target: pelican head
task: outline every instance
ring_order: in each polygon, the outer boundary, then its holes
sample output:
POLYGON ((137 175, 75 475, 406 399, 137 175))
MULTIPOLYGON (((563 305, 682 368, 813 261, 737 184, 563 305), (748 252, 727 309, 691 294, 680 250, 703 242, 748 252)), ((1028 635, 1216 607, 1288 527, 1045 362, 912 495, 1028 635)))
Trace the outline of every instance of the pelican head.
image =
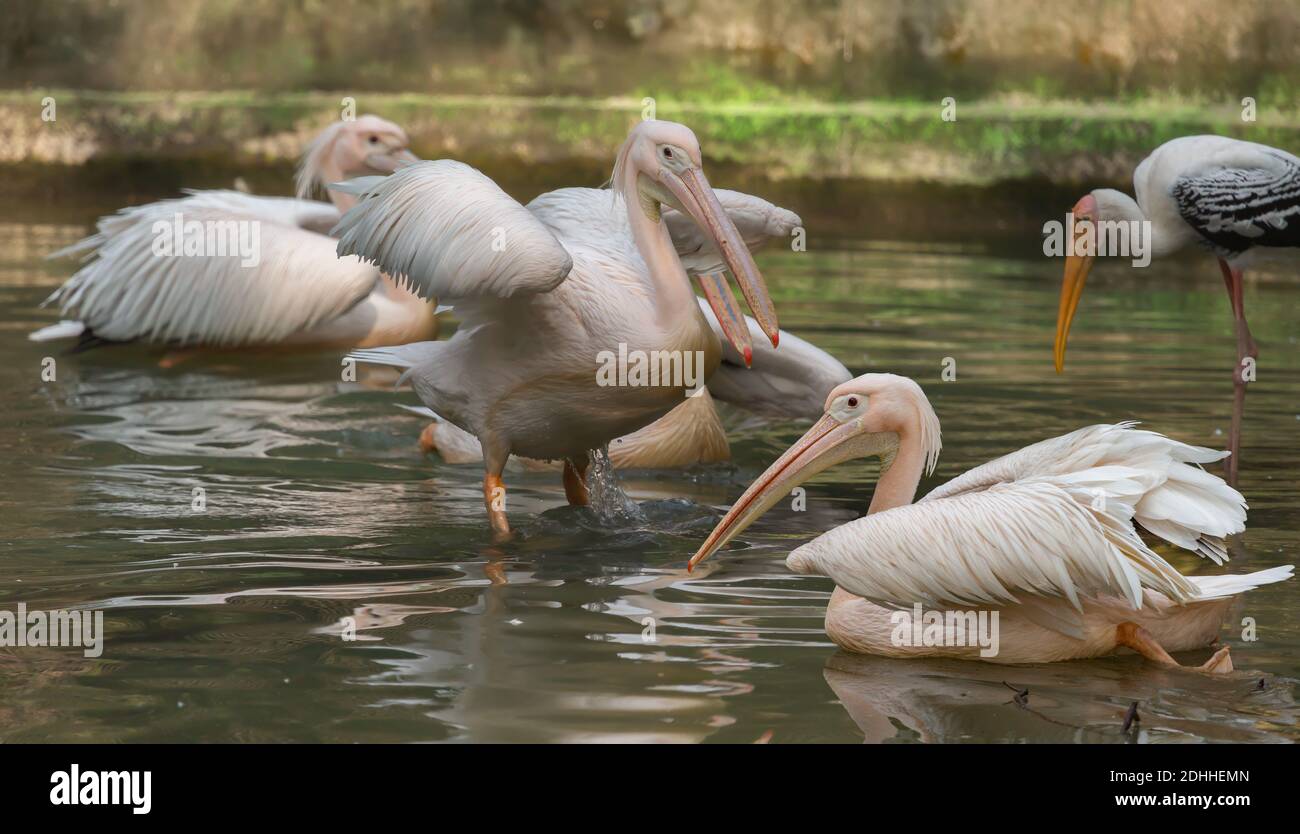
POLYGON ((883 472, 892 464, 903 436, 916 438, 924 454, 926 470, 933 470, 940 448, 939 422, 921 388, 909 378, 888 374, 865 374, 835 387, 828 396, 823 416, 743 493, 688 563, 688 570, 716 552, 799 485, 836 464, 857 458, 881 457, 883 472))
POLYGON ((409 142, 406 134, 398 125, 373 115, 364 115, 352 121, 339 121, 322 131, 309 145, 301 160, 296 177, 297 196, 304 200, 330 183, 361 176, 389 174, 402 165, 419 160, 408 148, 409 142))
MULTIPOLYGON (((701 149, 693 132, 686 126, 669 121, 645 120, 633 127, 619 154, 611 181, 613 188, 620 191, 631 212, 637 206, 652 221, 661 222, 661 205, 667 205, 689 216, 712 240, 738 284, 756 319, 774 347, 778 344, 779 328, 775 311, 763 278, 735 225, 721 205, 704 175, 701 149)), ((748 347, 732 341, 743 355, 748 347)))

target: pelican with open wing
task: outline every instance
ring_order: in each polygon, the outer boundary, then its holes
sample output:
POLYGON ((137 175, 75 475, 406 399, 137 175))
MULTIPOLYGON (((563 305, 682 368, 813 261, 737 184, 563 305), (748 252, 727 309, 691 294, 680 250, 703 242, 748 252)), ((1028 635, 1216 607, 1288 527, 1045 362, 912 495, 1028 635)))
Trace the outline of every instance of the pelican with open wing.
MULTIPOLYGON (((586 502, 584 475, 590 452, 665 415, 707 380, 721 362, 721 346, 695 299, 689 278, 663 220, 664 205, 686 214, 705 232, 736 279, 765 338, 777 345, 780 330, 764 282, 743 239, 703 175, 700 147, 692 131, 680 124, 651 120, 635 125, 618 155, 609 191, 602 193, 606 213, 626 216, 626 232, 612 222, 604 234, 565 233, 506 195, 488 178, 464 164, 446 160, 409 166, 388 177, 367 179, 351 189, 360 200, 341 220, 339 254, 358 254, 417 289, 453 304, 463 324, 451 340, 355 352, 356 359, 401 367, 426 406, 479 439, 485 462, 484 499, 493 530, 508 533, 502 473, 510 455, 565 461, 565 493, 572 503, 586 502), (645 379, 632 374, 603 375, 610 358, 633 355, 666 358, 668 372, 645 379), (700 379, 688 380, 687 368, 698 368, 700 379)), ((752 348, 732 342, 741 355, 752 355, 752 348)))
MULTIPOLYGON (((661 215, 687 274, 695 278, 705 293, 698 305, 722 346, 722 360, 708 382, 708 389, 684 401, 659 420, 609 443, 610 462, 618 469, 668 469, 727 460, 731 449, 714 403, 715 399, 773 418, 816 420, 828 391, 852 377, 843 364, 818 347, 782 329, 779 334, 780 350, 772 347, 754 318, 741 315, 723 276, 725 262, 707 234, 684 213, 666 208, 661 215)), ((626 212, 609 212, 609 191, 583 188, 566 188, 541 194, 526 206, 560 238, 588 236, 596 246, 602 234, 607 238, 628 235, 626 212)), ((717 188, 713 192, 752 253, 770 243, 787 240, 803 224, 798 215, 756 196, 717 188)), ((476 437, 436 415, 420 436, 420 447, 427 453, 435 453, 448 463, 480 462, 484 456, 476 437)), ((556 463, 532 460, 519 462, 529 469, 554 468, 556 463)))

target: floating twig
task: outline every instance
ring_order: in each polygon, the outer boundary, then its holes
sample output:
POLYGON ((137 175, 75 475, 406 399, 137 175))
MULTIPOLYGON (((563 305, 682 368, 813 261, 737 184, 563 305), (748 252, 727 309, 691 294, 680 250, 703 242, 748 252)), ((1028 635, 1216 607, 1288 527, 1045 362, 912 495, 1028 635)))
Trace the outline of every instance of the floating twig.
POLYGON ((1126 734, 1130 732, 1130 729, 1141 723, 1141 719, 1138 710, 1138 701, 1133 701, 1127 711, 1122 728, 1122 732, 1126 734))

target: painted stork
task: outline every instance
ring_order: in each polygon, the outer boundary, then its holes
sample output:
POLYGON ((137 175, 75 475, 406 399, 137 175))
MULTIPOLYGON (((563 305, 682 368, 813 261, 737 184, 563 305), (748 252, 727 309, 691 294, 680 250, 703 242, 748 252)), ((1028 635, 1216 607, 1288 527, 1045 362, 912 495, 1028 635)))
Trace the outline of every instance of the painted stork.
MULTIPOLYGON (((1006 663, 1027 663, 1098 657, 1125 646, 1162 665, 1177 665, 1169 653, 1212 645, 1236 595, 1292 576, 1292 566, 1279 566, 1245 575, 1185 576, 1144 542, 1138 529, 1220 564, 1227 558, 1223 539, 1244 529, 1246 506, 1240 493, 1197 465, 1223 458, 1223 453, 1184 444, 1128 424, 1093 426, 1034 444, 976 468, 913 501, 920 478, 935 467, 941 447, 939 422, 921 388, 909 378, 868 373, 834 389, 827 399, 824 416, 743 493, 689 562, 690 569, 719 549, 800 484, 836 464, 864 457, 880 457, 882 470, 868 513, 792 551, 786 561, 791 571, 827 575, 837 584, 826 617, 826 631, 839 646, 853 652, 897 657, 946 656, 1006 663), (1000 644, 992 657, 966 641, 944 640, 923 644, 898 640, 899 612, 918 606, 936 614, 978 609, 999 615, 1000 644)), ((1226 646, 1200 668, 1210 673, 1232 670, 1226 646)))
MULTIPOLYGON (((1253 257, 1300 255, 1300 158, 1280 149, 1225 137, 1207 135, 1178 138, 1159 146, 1134 171, 1135 198, 1114 189, 1096 189, 1078 201, 1071 212, 1076 220, 1142 222, 1148 230, 1152 257, 1159 258, 1196 245, 1217 256, 1234 316, 1238 359, 1234 371, 1234 406, 1226 468, 1229 483, 1236 484, 1240 457, 1241 418, 1247 382, 1244 371, 1259 355, 1247 324, 1243 296, 1243 272, 1253 257)), ((1056 371, 1063 371, 1068 333, 1094 258, 1090 255, 1068 256, 1065 265, 1054 349, 1056 371)))

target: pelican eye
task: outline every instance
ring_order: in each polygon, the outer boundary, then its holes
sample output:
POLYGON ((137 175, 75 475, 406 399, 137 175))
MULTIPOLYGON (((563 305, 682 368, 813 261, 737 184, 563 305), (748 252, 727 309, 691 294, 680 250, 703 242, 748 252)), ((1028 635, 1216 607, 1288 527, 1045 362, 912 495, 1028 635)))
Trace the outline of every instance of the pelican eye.
POLYGON ((866 409, 866 397, 858 395, 846 395, 838 398, 833 402, 829 411, 830 416, 839 422, 844 423, 861 416, 866 409))
POLYGON ((665 146, 662 150, 663 156, 667 159, 673 158, 673 154, 671 148, 665 146))
POLYGON ((376 135, 371 135, 368 140, 370 144, 375 144, 379 143, 379 137, 376 135))

